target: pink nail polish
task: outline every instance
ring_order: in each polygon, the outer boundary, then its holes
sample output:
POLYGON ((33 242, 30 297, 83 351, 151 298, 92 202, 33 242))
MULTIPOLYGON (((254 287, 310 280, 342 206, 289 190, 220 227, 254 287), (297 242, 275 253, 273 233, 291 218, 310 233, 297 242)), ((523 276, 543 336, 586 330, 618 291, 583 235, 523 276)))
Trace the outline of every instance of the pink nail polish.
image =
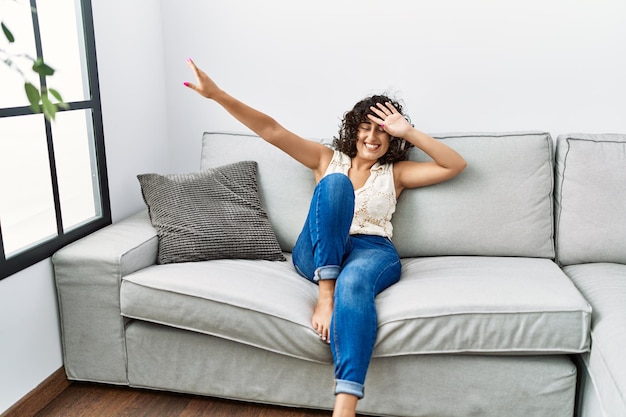
POLYGON ((189 87, 189 82, 184 82, 184 84, 183 82, 184 86, 189 87))

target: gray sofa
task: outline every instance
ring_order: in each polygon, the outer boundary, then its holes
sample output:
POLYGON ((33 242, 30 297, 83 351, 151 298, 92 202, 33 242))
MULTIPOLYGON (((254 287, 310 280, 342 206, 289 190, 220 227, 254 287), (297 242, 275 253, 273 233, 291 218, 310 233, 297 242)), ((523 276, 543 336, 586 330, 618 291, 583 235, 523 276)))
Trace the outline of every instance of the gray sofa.
POLYGON ((593 309, 591 331, 592 346, 590 351, 575 357, 580 369, 580 395, 578 409, 580 416, 603 417, 626 416, 626 363, 624 356, 626 343, 626 135, 602 135, 574 134, 557 137, 555 205, 557 261, 591 305, 593 309))
MULTIPOLYGON (((582 417, 625 416, 625 374, 618 352, 626 345, 624 330, 626 282, 625 220, 610 205, 578 206, 592 189, 600 199, 617 197, 624 208, 625 137, 585 137, 591 146, 575 158, 568 138, 559 138, 555 160, 554 141, 547 132, 515 132, 435 135, 464 156, 469 165, 461 175, 444 184, 403 192, 394 219, 394 242, 403 260, 402 280, 377 297, 379 332, 359 413, 382 416, 566 417, 579 410, 582 417), (593 155, 591 172, 606 154, 615 158, 620 177, 604 174, 586 190, 568 186, 570 168, 589 165, 584 155, 593 155), (571 209, 602 219, 604 207, 612 208, 611 214, 594 235, 597 223, 589 223, 582 233, 571 209), (605 150, 604 141, 616 144, 605 150)), ((306 215, 314 183, 309 171, 257 137, 243 134, 204 133, 201 170, 245 160, 257 161, 259 196, 287 262, 249 259, 226 259, 158 264, 159 238, 146 210, 63 248, 53 256, 61 319, 65 370, 70 380, 91 381, 315 409, 332 409, 333 366, 330 351, 311 328, 310 319, 317 298, 317 286, 298 276, 288 258, 306 215)), ((422 160, 426 156, 413 149, 411 159, 422 160)))

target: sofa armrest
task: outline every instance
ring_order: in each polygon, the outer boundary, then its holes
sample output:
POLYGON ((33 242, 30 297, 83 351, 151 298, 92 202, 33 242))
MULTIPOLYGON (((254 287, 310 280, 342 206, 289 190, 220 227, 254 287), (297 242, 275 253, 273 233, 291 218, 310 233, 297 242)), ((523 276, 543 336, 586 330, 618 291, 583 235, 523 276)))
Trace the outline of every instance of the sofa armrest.
POLYGON ((126 367, 125 322, 120 311, 120 287, 122 277, 155 263, 157 258, 158 242, 156 231, 151 224, 147 211, 143 211, 102 229, 63 248, 52 256, 59 303, 65 369, 69 379, 94 381, 118 384, 128 384, 126 367))

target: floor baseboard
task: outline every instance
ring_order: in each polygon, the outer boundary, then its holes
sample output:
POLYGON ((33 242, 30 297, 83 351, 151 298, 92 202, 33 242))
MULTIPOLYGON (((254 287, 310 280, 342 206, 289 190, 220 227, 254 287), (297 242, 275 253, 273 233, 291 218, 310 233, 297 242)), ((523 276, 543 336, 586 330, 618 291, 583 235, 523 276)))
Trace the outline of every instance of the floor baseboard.
POLYGON ((56 371, 1 415, 0 417, 33 417, 67 388, 71 383, 66 376, 64 367, 63 366, 56 371))

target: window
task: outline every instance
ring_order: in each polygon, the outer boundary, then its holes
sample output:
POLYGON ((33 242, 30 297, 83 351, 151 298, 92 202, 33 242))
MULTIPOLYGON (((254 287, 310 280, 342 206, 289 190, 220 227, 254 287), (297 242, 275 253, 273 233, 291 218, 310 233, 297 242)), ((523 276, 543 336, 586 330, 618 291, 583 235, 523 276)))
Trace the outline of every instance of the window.
MULTIPOLYGON (((23 75, 0 63, 0 280, 49 256, 59 248, 112 222, 109 202, 91 6, 90 0, 42 0, 16 1, 0 0, 2 7, 1 19, 14 35, 15 43, 0 43, 0 48, 13 54, 14 60, 18 54, 41 57, 56 71, 52 77, 45 77, 29 71, 23 71, 23 75), (33 114, 24 90, 24 77, 35 86, 52 88, 60 92, 69 107, 65 109, 60 108, 53 122, 46 119, 43 114, 33 114)), ((25 59, 20 68, 29 69, 32 63, 25 59)))

